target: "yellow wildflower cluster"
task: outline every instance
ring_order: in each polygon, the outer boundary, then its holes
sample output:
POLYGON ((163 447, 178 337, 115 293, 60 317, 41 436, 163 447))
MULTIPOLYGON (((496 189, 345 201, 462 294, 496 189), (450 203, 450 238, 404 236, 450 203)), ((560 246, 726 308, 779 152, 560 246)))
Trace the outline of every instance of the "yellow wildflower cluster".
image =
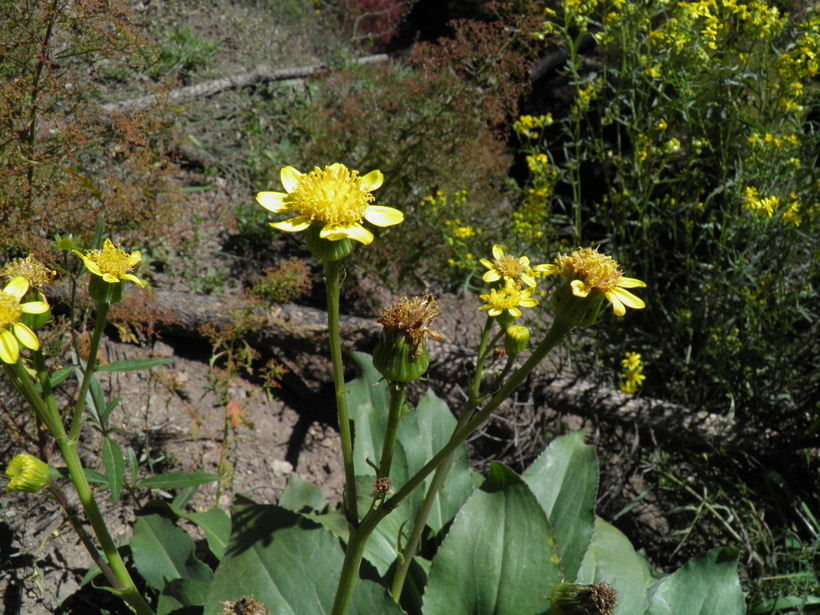
POLYGON ((588 111, 592 102, 597 99, 598 91, 600 84, 599 79, 591 82, 584 87, 578 89, 576 98, 571 107, 570 114, 576 117, 580 116, 588 111))
POLYGON ((513 124, 513 129, 521 141, 538 139, 542 136, 544 128, 552 125, 554 121, 551 114, 537 116, 525 115, 519 117, 513 124))
POLYGON ((524 202, 512 216, 512 231, 517 236, 531 242, 543 237, 543 224, 549 210, 549 202, 559 177, 559 171, 551 162, 547 154, 542 153, 527 156, 526 160, 531 176, 530 185, 526 188, 524 202))
POLYGON ((801 213, 801 204, 797 195, 792 192, 789 196, 789 201, 782 216, 782 220, 786 224, 794 227, 798 227, 802 224, 803 220, 801 213))
POLYGON ((636 393, 645 380, 645 376, 642 372, 643 368, 643 363, 640 353, 627 352, 621 363, 623 370, 621 378, 620 390, 625 393, 630 395, 636 393))
POLYGON ((532 297, 537 285, 536 277, 545 274, 550 266, 545 264, 530 266, 530 260, 527 256, 517 257, 506 254, 501 245, 494 245, 492 249, 493 260, 483 259, 479 261, 487 270, 482 277, 483 281, 490 286, 489 294, 480 295, 481 299, 487 302, 480 310, 487 310, 489 316, 494 317, 503 316, 509 318, 519 318, 522 314, 520 307, 533 307, 538 304, 538 300, 532 297))
POLYGON ((800 146, 800 137, 796 134, 791 134, 779 136, 771 133, 761 133, 756 131, 746 138, 753 148, 758 148, 766 150, 790 150, 800 146))
POLYGON ((754 213, 760 217, 765 217, 772 218, 780 203, 780 198, 776 196, 772 196, 761 198, 756 188, 750 186, 745 188, 742 194, 743 204, 743 208, 754 213))
POLYGON ((800 25, 800 34, 793 44, 777 58, 775 64, 777 72, 777 78, 774 82, 774 86, 779 89, 782 96, 779 102, 782 109, 788 112, 800 112, 804 109, 800 102, 805 93, 804 83, 812 80, 820 70, 820 58, 817 53, 820 48, 820 17, 813 16, 800 25))

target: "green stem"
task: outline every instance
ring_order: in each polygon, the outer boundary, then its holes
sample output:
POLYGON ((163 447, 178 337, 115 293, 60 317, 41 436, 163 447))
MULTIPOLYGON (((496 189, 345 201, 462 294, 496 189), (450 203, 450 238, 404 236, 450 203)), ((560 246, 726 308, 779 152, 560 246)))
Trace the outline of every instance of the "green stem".
MULTIPOLYGON (((572 325, 562 320, 556 320, 545 337, 527 360, 473 418, 460 421, 449 441, 428 463, 408 480, 397 493, 377 507, 370 508, 359 527, 351 530, 342 571, 333 608, 332 615, 346 615, 351 601, 366 542, 377 525, 391 512, 413 493, 416 488, 434 471, 447 463, 453 453, 512 393, 544 358, 571 329, 572 325)), ((461 416, 469 416, 468 412, 461 416)))
POLYGON ((327 296, 328 324, 329 342, 332 364, 339 426, 345 475, 344 502, 345 516, 352 529, 358 525, 357 500, 351 428, 346 399, 339 321, 340 273, 340 261, 324 261, 324 273, 327 296))
POLYGON ((520 386, 531 372, 571 329, 572 325, 560 319, 556 319, 546 336, 523 365, 511 375, 509 379, 475 416, 470 419, 464 426, 455 432, 448 443, 421 469, 408 480, 397 493, 383 503, 376 513, 379 519, 383 518, 410 496, 416 488, 466 440, 468 436, 477 430, 501 404, 506 399, 520 386))
POLYGON ((106 325, 107 319, 107 314, 110 306, 102 302, 97 302, 96 307, 97 314, 96 315, 95 326, 91 338, 89 346, 89 354, 80 391, 73 410, 69 435, 69 441, 75 444, 78 440, 83 423, 83 411, 85 407, 85 401, 92 379, 101 337, 106 325))
POLYGON ((109 532, 88 481, 77 451, 77 442, 68 437, 61 422, 48 420, 50 410, 37 393, 27 371, 19 361, 12 368, 16 377, 25 393, 26 398, 31 401, 35 410, 44 420, 59 446, 66 464, 70 477, 82 506, 102 549, 108 563, 120 586, 113 588, 113 592, 124 600, 140 615, 154 615, 154 612, 139 593, 125 565, 109 532))
POLYGON ((407 383, 390 383, 390 404, 381 457, 379 465, 378 478, 388 477, 390 473, 399 420, 401 416, 401 411, 405 401, 406 393, 407 383))
POLYGON ((348 542, 345 551, 345 557, 335 597, 331 615, 346 615, 351 602, 366 544, 370 536, 382 518, 375 514, 376 508, 371 508, 359 527, 351 530, 348 542))

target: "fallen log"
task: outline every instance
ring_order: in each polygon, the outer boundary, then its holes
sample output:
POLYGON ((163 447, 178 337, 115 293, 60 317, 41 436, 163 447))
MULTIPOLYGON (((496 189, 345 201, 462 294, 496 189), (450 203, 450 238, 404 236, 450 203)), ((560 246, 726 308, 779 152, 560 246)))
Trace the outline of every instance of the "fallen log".
MULTIPOLYGON (((536 370, 524 385, 537 408, 551 408, 562 413, 638 427, 655 437, 672 439, 694 445, 726 441, 732 426, 722 416, 694 410, 665 401, 626 395, 616 390, 583 379, 536 370)), ((332 382, 332 374, 328 357, 326 311, 290 303, 268 307, 256 306, 252 311, 259 325, 248 332, 245 339, 264 356, 277 358, 291 371, 284 384, 302 398, 314 395, 332 382)), ((203 339, 204 327, 224 328, 231 325, 238 310, 248 310, 239 298, 226 298, 163 290, 144 291, 131 287, 124 303, 119 309, 133 319, 153 318, 153 327, 166 338, 203 339)), ((431 364, 428 376, 431 381, 446 383, 462 382, 476 360, 472 349, 448 342, 435 342, 430 346, 431 364)), ((347 353, 354 351, 373 352, 381 329, 374 319, 342 315, 340 321, 343 350, 347 353)), ((49 293, 50 301, 66 304, 71 300, 68 285, 57 285, 49 293)))

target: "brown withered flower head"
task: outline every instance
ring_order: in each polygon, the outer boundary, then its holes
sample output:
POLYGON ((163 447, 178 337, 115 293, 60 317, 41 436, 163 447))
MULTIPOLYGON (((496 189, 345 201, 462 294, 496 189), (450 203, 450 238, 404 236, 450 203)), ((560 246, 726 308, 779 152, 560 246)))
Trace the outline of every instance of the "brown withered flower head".
POLYGON ((387 330, 394 333, 403 333, 412 345, 411 357, 417 357, 425 339, 440 340, 442 335, 430 328, 430 324, 441 313, 437 302, 430 294, 424 294, 420 297, 414 297, 410 299, 403 297, 391 305, 383 309, 380 316, 377 320, 387 330))

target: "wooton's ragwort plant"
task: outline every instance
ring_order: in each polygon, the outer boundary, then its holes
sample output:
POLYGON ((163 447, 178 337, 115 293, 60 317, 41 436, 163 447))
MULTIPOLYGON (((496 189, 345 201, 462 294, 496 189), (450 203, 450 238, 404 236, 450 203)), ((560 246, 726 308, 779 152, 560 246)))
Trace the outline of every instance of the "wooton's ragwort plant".
MULTIPOLYGON (((362 177, 339 163, 303 174, 288 166, 281 172, 285 192, 260 192, 256 199, 273 213, 295 216, 271 224, 287 232, 304 232, 311 252, 323 263, 328 301, 328 329, 346 482, 340 511, 330 508, 317 489, 292 476, 277 505, 261 505, 239 495, 229 518, 221 510, 185 513, 186 498, 177 496, 164 512, 138 516, 129 550, 150 594, 141 597, 106 529, 75 450, 101 326, 95 327, 89 364, 67 434, 53 404, 50 378, 35 349, 32 360, 44 398, 32 383, 21 358, 6 371, 59 444, 104 556, 84 539, 111 589, 140 614, 202 613, 206 615, 246 613, 392 615, 552 615, 671 614, 695 604, 704 606, 686 613, 739 615, 744 611, 733 552, 713 550, 670 576, 657 579, 621 533, 594 514, 597 478, 596 456, 581 432, 559 438, 521 475, 495 463, 484 480, 469 470, 465 443, 574 327, 592 326, 605 299, 619 316, 645 305, 628 290, 645 284, 624 276, 615 260, 588 247, 558 256, 552 264, 531 265, 528 257, 508 255, 500 245, 492 249, 493 260, 481 259, 488 292, 480 296, 485 317, 472 374, 465 374, 467 397, 456 413, 430 391, 411 409, 406 400, 407 385, 423 377, 429 366, 428 344, 440 338, 433 325, 440 309, 433 296, 401 298, 381 313, 382 335, 372 357, 355 352, 352 356, 360 377, 344 384, 339 322, 340 265, 358 244, 368 245, 375 239, 364 222, 387 228, 403 222, 401 211, 371 204, 383 177, 377 170, 362 177), (541 304, 533 295, 540 278, 551 275, 562 278, 549 300, 554 324, 528 354, 530 332, 520 319, 541 304), (165 517, 190 519, 204 530, 216 570, 196 558, 192 540, 165 517)), ((140 256, 118 251, 108 242, 102 250, 80 255, 93 275, 90 288, 100 314, 121 291, 107 287, 138 280, 129 272, 140 256)), ((43 463, 25 456, 11 463, 9 490, 31 491, 56 484, 43 463)), ((7 327, 14 327, 22 282, 13 282, 7 327)), ((35 304, 19 312, 37 314, 48 306, 35 304)), ((26 348, 36 346, 25 332, 26 348)))

